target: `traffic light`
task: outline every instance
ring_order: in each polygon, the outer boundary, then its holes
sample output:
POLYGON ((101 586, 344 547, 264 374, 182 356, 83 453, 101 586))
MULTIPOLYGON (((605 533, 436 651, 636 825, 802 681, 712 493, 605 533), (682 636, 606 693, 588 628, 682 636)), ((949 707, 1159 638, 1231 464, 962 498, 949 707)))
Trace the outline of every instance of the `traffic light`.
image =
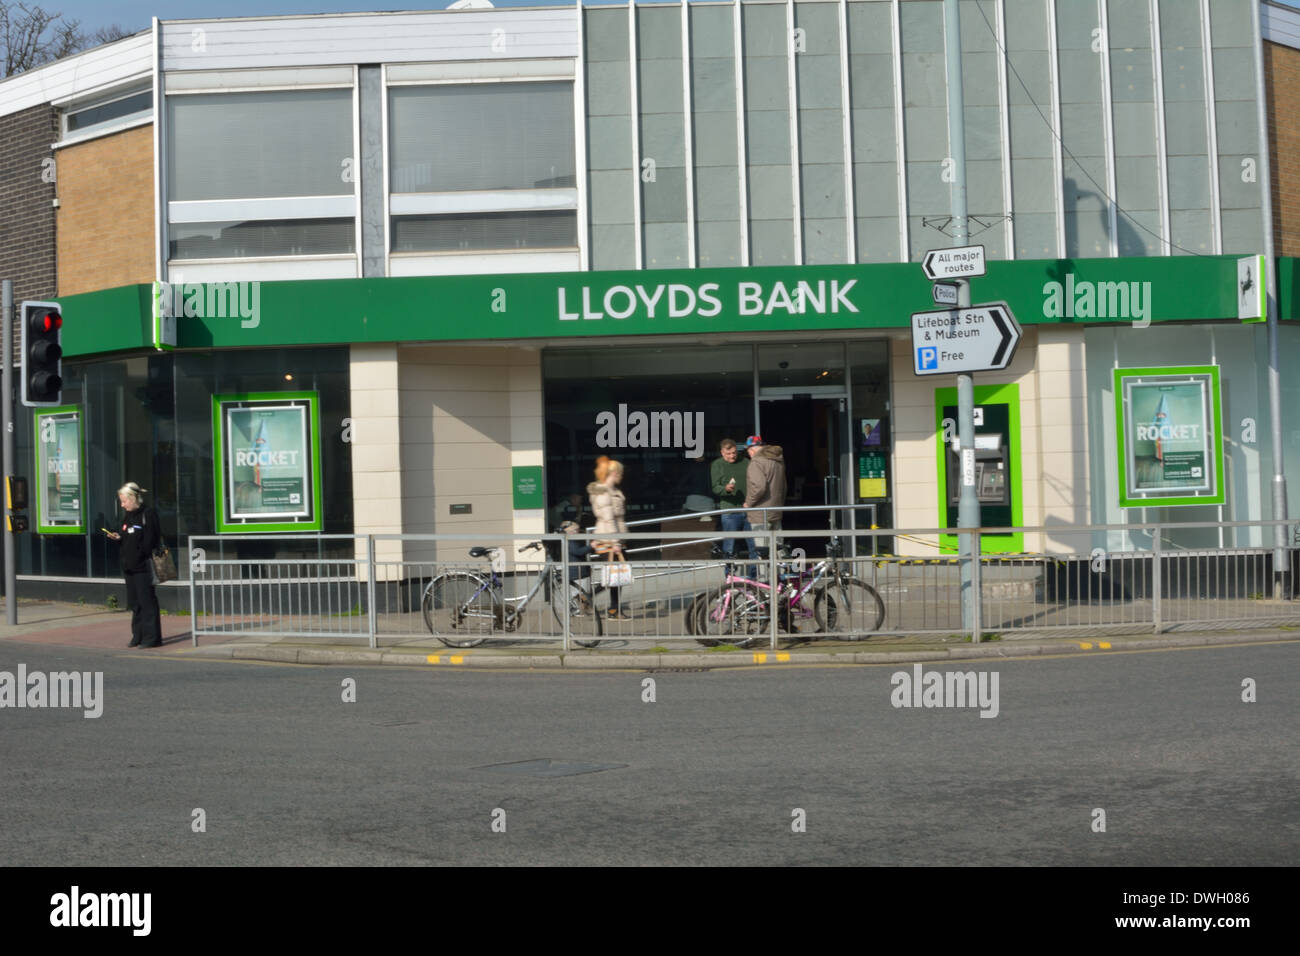
POLYGON ((23 301, 22 306, 21 345, 23 370, 22 385, 22 403, 27 406, 56 406, 62 404, 61 349, 61 332, 62 320, 60 306, 55 302, 23 301))
POLYGON ((17 476, 6 476, 5 487, 5 511, 8 531, 16 533, 29 531, 29 525, 27 516, 19 513, 28 507, 28 491, 26 478, 17 476))

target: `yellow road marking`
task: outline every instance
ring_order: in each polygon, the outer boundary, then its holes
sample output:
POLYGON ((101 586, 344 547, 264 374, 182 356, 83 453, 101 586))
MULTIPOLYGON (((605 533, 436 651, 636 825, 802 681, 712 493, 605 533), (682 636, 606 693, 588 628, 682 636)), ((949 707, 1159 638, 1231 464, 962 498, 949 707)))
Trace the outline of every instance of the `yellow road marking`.
POLYGON ((1087 642, 1077 642, 1079 647, 1082 649, 1087 650, 1092 648, 1092 644, 1087 642))
MULTIPOLYGON (((465 659, 464 655, 452 655, 448 657, 448 662, 453 665, 458 664, 463 664, 465 659)), ((430 664, 440 664, 442 661, 442 655, 428 655, 426 659, 430 664)))
POLYGON ((766 663, 767 655, 763 653, 753 653, 753 659, 754 663, 766 663))
POLYGON ((778 662, 789 662, 791 658, 789 653, 779 653, 775 655, 778 662))
POLYGON ((1103 649, 1110 649, 1112 645, 1108 642, 1098 642, 1098 646, 1103 649))

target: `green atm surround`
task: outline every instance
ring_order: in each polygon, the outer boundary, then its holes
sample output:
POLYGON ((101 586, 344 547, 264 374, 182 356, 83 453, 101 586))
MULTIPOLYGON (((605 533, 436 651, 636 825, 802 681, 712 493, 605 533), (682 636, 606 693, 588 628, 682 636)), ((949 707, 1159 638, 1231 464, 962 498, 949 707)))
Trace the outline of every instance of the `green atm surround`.
MULTIPOLYGON (((976 385, 974 389, 974 406, 1002 406, 1006 408, 1008 460, 1009 526, 1023 527, 1023 495, 1021 454, 1019 385, 1014 383, 999 385, 976 385)), ((956 387, 935 388, 935 425, 938 527, 953 527, 956 523, 955 506, 950 519, 947 490, 948 471, 947 452, 943 439, 943 424, 945 406, 952 406, 954 411, 958 401, 956 387)), ((1024 553, 1024 532, 981 535, 981 553, 1024 553)), ((941 533, 939 539, 940 553, 957 553, 959 549, 958 535, 941 533)), ((990 526, 1004 526, 1000 520, 989 521, 981 506, 981 523, 990 526)), ((981 434, 981 427, 976 425, 976 435, 981 434)))

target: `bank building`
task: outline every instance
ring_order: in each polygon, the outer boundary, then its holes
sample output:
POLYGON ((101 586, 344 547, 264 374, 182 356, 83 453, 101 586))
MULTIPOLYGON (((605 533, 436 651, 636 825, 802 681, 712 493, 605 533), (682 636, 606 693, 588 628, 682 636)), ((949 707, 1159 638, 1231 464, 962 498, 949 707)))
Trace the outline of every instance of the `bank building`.
MULTIPOLYGON (((787 529, 852 528, 853 548, 932 557, 952 552, 951 534, 868 541, 864 529, 954 528, 960 467, 952 439, 957 379, 940 365, 978 341, 954 326, 917 327, 912 316, 946 309, 922 261, 953 245, 951 107, 942 0, 740 0, 736 2, 572 4, 154 22, 139 34, 0 80, 0 277, 14 280, 14 300, 57 302, 64 322, 61 403, 18 410, 17 472, 33 477, 32 528, 16 545, 22 594, 117 586, 116 551, 99 533, 125 479, 150 488, 170 542, 219 533, 248 555, 300 554, 303 535, 321 538, 315 553, 354 555, 353 534, 542 534, 570 494, 583 496, 598 454, 623 460, 629 519, 666 520, 712 508, 708 469, 722 439, 760 435, 785 451, 790 504, 844 507, 787 516, 787 529)), ((1207 522, 1172 542, 1186 548, 1271 547, 1271 529, 1221 524, 1275 519, 1274 475, 1300 476, 1299 302, 1300 174, 1293 165, 1300 94, 1300 12, 1250 0, 964 0, 959 6, 968 238, 983 254, 970 301, 1003 304, 1020 338, 974 381, 977 488, 984 526, 1026 529, 984 536, 985 552, 1053 554, 1131 545, 1122 532, 1070 533, 1079 526, 1207 522), (1281 461, 1274 450, 1266 291, 1272 281, 1280 366, 1281 461)), ((381 557, 396 562, 433 554, 429 542, 384 540, 381 557)))

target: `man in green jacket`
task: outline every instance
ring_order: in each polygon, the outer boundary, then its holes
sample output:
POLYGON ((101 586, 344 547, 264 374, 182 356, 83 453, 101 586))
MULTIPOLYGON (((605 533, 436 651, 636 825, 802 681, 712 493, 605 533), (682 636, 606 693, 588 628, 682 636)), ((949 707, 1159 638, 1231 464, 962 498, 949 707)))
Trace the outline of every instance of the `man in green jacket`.
MULTIPOLYGON (((721 457, 711 464, 711 488, 719 509, 740 508, 745 504, 749 459, 741 455, 735 441, 727 437, 720 444, 721 457)), ((721 516, 721 527, 723 531, 747 531, 752 529, 744 511, 737 510, 721 516)), ((734 555, 736 538, 728 538, 723 540, 723 550, 729 560, 734 555)), ((752 539, 744 539, 749 559, 756 560, 757 553, 752 539)))

